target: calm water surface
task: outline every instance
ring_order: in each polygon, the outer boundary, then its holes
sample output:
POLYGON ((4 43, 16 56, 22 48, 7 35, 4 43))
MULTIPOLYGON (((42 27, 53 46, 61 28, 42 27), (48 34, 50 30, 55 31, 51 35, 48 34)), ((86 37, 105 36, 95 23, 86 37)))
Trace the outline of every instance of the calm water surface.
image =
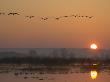
POLYGON ((0 82, 10 82, 8 81, 13 82, 110 82, 110 66, 87 66, 89 65, 83 66, 50 66, 52 67, 48 66, 32 66, 26 65, 28 66, 24 65, 19 66, 17 65, 1 65, 0 68, 0 82))

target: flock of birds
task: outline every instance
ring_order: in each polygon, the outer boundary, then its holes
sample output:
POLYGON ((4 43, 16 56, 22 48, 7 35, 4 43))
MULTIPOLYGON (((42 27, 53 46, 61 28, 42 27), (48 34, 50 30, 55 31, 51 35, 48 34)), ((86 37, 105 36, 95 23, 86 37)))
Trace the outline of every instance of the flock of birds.
MULTIPOLYGON (((88 15, 84 16, 84 15, 73 14, 71 15, 68 16, 68 15, 57 17, 52 17, 56 20, 59 20, 63 18, 67 18, 71 17, 78 18, 86 18, 90 19, 94 17, 92 16, 86 16, 88 15)), ((13 16, 21 15, 21 14, 16 12, 12 12, 8 13, 0 12, 0 15, 4 15, 13 16)), ((36 17, 37 16, 32 15, 28 15, 26 16, 25 17, 25 18, 32 19, 36 17)), ((45 21, 51 18, 49 17, 40 17, 40 19, 45 21)))

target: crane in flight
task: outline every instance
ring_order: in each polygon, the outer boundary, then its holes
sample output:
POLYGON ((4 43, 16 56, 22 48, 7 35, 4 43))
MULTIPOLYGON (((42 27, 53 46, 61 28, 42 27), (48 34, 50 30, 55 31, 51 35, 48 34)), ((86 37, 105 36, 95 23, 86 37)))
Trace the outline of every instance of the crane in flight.
POLYGON ((55 17, 55 20, 59 20, 63 17, 59 16, 61 17, 55 17))
POLYGON ((83 18, 85 16, 80 16, 83 18))
POLYGON ((93 18, 93 16, 90 16, 89 19, 93 18))
POLYGON ((62 16, 66 18, 70 16, 62 16))
POLYGON ((58 17, 54 19, 58 20, 61 18, 58 17))
POLYGON ((0 15, 5 15, 5 13, 4 12, 0 12, 0 15))
POLYGON ((36 16, 27 16, 25 17, 31 19, 35 17, 36 16))
POLYGON ((21 15, 18 13, 8 13, 8 15, 13 15, 11 16, 17 15, 21 15))
POLYGON ((85 16, 87 18, 90 16, 85 16))
POLYGON ((45 17, 41 17, 42 20, 48 20, 50 18, 45 17))

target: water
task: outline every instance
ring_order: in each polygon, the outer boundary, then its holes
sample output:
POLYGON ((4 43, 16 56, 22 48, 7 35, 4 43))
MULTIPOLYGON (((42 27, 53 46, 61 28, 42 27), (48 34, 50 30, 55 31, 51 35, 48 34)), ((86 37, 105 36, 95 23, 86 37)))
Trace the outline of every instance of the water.
POLYGON ((98 66, 97 64, 89 65, 82 65, 66 66, 44 66, 28 65, 24 64, 20 65, 13 64, 13 65, 2 64, 1 66, 0 64, 0 82, 10 82, 8 81, 13 82, 110 82, 110 66, 102 65, 104 66, 98 66))

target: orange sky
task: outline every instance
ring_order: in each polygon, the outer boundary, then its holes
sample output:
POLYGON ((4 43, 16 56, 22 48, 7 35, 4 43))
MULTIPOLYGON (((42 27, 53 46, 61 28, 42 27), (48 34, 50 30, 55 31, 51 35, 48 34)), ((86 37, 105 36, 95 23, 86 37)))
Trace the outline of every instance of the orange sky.
POLYGON ((22 15, 18 16, 6 16, 8 15, 2 16, 1 14, 0 19, 0 47, 3 48, 50 48, 58 47, 63 48, 61 47, 72 48, 83 48, 88 47, 88 45, 92 42, 93 42, 97 43, 100 47, 101 48, 110 48, 109 42, 110 42, 109 34, 110 32, 110 22, 109 24, 110 18, 110 4, 109 6, 110 0, 0 0, 0 9, 1 13, 3 10, 5 13, 14 12, 18 12, 22 15), (70 14, 86 15, 93 16, 95 17, 91 19, 81 18, 67 18, 66 20, 66 18, 59 21, 53 20, 52 17, 62 16, 67 15, 72 15, 70 14), (26 19, 25 18, 26 15, 32 15, 36 16, 35 18, 30 21, 26 19), (46 16, 50 17, 50 20, 46 21, 41 21, 39 17, 46 16))

